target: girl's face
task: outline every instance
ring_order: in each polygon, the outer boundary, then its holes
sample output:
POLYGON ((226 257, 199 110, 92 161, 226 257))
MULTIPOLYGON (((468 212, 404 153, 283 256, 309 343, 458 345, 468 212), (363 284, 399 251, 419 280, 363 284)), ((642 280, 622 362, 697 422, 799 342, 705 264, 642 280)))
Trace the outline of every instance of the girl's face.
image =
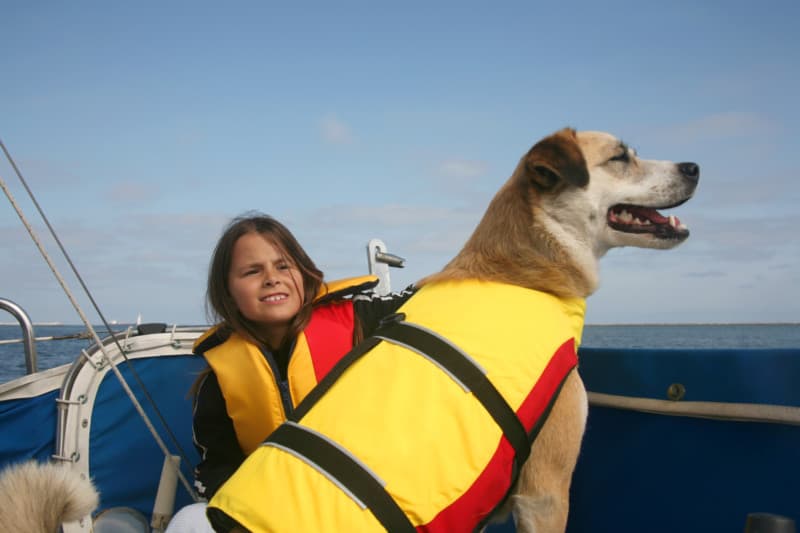
POLYGON ((303 303, 304 287, 302 275, 290 257, 284 255, 281 249, 259 233, 246 233, 239 238, 234 245, 228 279, 228 289, 237 307, 244 317, 259 325, 262 337, 271 349, 277 349, 282 341, 292 320, 301 308, 303 303))

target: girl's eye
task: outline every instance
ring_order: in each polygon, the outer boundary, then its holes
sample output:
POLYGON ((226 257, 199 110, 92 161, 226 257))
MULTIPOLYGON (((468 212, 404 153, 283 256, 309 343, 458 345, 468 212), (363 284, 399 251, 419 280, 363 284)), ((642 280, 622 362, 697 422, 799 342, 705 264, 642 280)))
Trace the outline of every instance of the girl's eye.
POLYGON ((290 264, 282 263, 278 265, 278 269, 281 270, 287 270, 291 268, 290 264))

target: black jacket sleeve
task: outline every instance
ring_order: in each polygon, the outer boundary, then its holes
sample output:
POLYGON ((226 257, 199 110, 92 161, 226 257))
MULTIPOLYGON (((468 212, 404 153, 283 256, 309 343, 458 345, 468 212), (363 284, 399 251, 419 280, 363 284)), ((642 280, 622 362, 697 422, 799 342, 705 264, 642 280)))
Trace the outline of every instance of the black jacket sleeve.
POLYGON ((353 297, 354 314, 359 322, 364 338, 370 336, 378 326, 383 318, 396 312, 408 299, 414 295, 417 289, 412 285, 410 285, 399 292, 395 292, 384 296, 380 296, 368 291, 358 294, 353 297))
POLYGON ((193 440, 201 459, 195 470, 195 486, 202 497, 210 499, 218 489, 234 472, 246 458, 237 440, 232 420, 227 413, 224 399, 215 374, 211 371, 199 385, 194 401, 193 426, 193 440))

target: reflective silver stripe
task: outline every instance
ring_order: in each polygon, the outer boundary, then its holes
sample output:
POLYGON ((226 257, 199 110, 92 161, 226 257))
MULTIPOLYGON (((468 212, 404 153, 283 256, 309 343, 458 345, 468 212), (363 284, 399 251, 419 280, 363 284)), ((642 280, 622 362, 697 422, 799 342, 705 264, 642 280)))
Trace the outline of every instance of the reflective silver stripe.
POLYGON ((386 484, 376 473, 349 451, 325 435, 305 426, 303 426, 292 421, 286 421, 285 424, 292 426, 305 432, 310 433, 325 441, 347 456, 374 479, 383 487, 385 488, 386 484))
MULTIPOLYGON (((364 471, 384 488, 386 487, 386 482, 364 463, 355 456, 349 451, 327 436, 312 429, 292 421, 286 421, 284 423, 304 432, 309 433, 326 442, 348 457, 364 471)), ((276 447, 302 460, 327 477, 333 483, 350 496, 362 509, 366 507, 363 502, 322 467, 310 459, 296 451, 279 444, 276 444, 270 441, 266 441, 263 445, 276 447)))
MULTIPOLYGON (((485 377, 487 374, 486 370, 475 360, 448 339, 440 335, 436 332, 425 327, 408 321, 403 321, 404 325, 423 331, 436 338, 449 346, 456 351, 466 360, 481 372, 485 377)), ((378 334, 375 336, 387 342, 403 347, 416 353, 428 360, 446 374, 462 388, 466 392, 471 392, 469 388, 457 377, 446 368, 426 354, 414 347, 398 341, 394 339, 385 337, 378 334)))
POLYGON ((377 337, 394 345, 403 347, 418 354, 433 364, 454 381, 466 392, 471 392, 469 388, 460 380, 446 368, 430 357, 425 353, 419 350, 414 347, 391 338, 384 337, 380 335, 374 335, 377 337))
POLYGON ((483 374, 487 376, 487 370, 468 354, 452 343, 452 341, 444 337, 438 333, 421 325, 406 321, 405 324, 425 332, 437 338, 450 346, 455 350, 456 350, 467 360, 483 374))
POLYGON ((305 456, 299 453, 295 450, 267 440, 263 445, 277 448, 297 458, 313 468, 328 479, 332 483, 348 496, 363 510, 367 509, 367 506, 348 489, 345 485, 341 484, 338 480, 317 464, 305 456))

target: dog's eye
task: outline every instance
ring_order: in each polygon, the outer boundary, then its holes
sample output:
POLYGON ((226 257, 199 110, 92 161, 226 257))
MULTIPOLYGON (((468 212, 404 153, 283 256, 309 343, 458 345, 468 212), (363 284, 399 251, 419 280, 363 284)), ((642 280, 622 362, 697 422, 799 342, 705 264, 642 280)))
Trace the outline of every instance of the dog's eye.
POLYGON ((609 159, 609 161, 617 161, 626 163, 630 161, 630 155, 628 150, 626 149, 621 153, 609 159))

